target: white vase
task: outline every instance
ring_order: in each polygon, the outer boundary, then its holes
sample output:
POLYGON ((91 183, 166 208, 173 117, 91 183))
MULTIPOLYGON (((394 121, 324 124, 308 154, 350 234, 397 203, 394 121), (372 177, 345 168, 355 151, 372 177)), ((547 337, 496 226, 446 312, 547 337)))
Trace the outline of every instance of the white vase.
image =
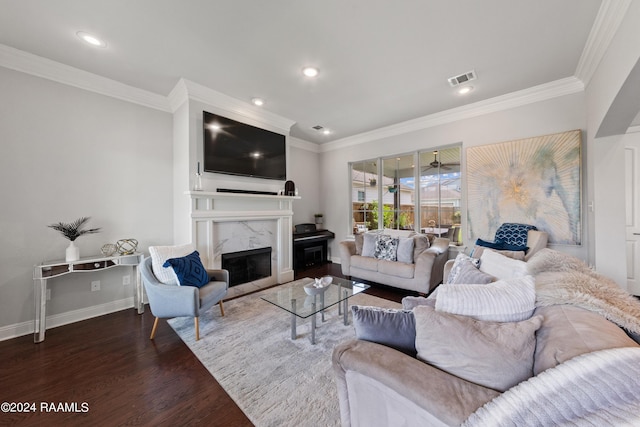
POLYGON ((75 245, 74 241, 70 241, 70 243, 66 250, 66 255, 65 259, 67 262, 79 260, 80 256, 79 251, 79 247, 75 246, 75 245))

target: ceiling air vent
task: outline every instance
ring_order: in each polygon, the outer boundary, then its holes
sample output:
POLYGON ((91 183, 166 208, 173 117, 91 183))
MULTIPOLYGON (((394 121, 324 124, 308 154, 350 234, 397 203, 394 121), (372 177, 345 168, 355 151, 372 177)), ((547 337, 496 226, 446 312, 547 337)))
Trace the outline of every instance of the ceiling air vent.
POLYGON ((315 126, 312 127, 312 128, 318 131, 322 130, 323 128, 323 126, 317 125, 315 126))
POLYGON ((476 74, 474 70, 473 70, 466 73, 456 76, 449 78, 448 81, 451 87, 455 87, 461 84, 463 84, 476 79, 477 78, 476 74))

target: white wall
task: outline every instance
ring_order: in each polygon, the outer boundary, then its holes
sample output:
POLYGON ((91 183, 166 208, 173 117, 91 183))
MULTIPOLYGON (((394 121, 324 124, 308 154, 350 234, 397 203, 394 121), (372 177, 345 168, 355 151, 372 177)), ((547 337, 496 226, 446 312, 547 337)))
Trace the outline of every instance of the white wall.
MULTIPOLYGON (((89 226, 103 228, 99 234, 84 236, 76 241, 82 256, 98 255, 102 245, 124 238, 137 238, 141 251, 154 244, 169 244, 172 240, 172 160, 171 115, 162 112, 14 71, 0 67, 0 139, 3 153, 0 157, 0 194, 2 202, 0 217, 0 338, 11 336, 18 328, 32 327, 34 314, 33 289, 33 266, 43 261, 63 258, 68 241, 46 225, 61 221, 70 222, 82 216, 91 216, 89 226)), ((81 309, 132 297, 133 286, 123 287, 122 276, 130 273, 129 269, 116 268, 89 276, 77 274, 50 281, 52 298, 48 306, 50 315, 81 309), (90 292, 90 280, 101 280, 101 292, 90 292)))
MULTIPOLYGON (((640 28, 640 2, 631 2, 625 17, 600 64, 586 89, 587 119, 588 124, 587 141, 587 148, 590 154, 588 162, 591 173, 589 177, 590 199, 594 201, 595 214, 589 226, 593 231, 592 257, 595 261, 595 267, 601 273, 612 278, 622 287, 626 289, 625 218, 625 207, 624 192, 621 187, 624 182, 624 156, 623 135, 600 138, 594 138, 599 128, 622 86, 640 57, 640 48, 638 28, 640 28)), ((637 111, 630 116, 636 116, 637 111)))
POLYGON ((313 150, 309 143, 292 138, 294 141, 290 148, 290 178, 295 184, 301 198, 302 199, 293 201, 293 224, 308 223, 314 223, 314 214, 319 213, 326 214, 320 200, 321 190, 326 179, 320 175, 320 156, 317 150, 313 150))
MULTIPOLYGON (((350 200, 348 174, 348 162, 420 150, 462 142, 463 150, 463 188, 466 180, 465 175, 466 168, 464 163, 466 148, 577 129, 586 129, 586 123, 583 93, 577 93, 504 111, 493 113, 366 143, 322 153, 321 174, 324 184, 322 190, 323 205, 327 215, 327 228, 336 231, 336 238, 333 244, 334 253, 338 254, 337 248, 338 242, 350 234, 351 222, 349 215, 350 200)), ((588 236, 583 230, 583 246, 560 246, 553 247, 586 260, 587 254, 588 236)), ((462 206, 463 216, 462 220, 463 230, 466 230, 466 206, 462 206)), ((463 236, 468 245, 468 236, 463 236)), ((590 172, 584 169, 582 174, 590 172)))

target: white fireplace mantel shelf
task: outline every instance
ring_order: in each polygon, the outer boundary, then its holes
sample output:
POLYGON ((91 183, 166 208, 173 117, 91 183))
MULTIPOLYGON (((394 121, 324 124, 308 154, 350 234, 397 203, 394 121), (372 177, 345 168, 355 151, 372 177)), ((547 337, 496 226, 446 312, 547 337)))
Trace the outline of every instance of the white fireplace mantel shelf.
POLYGON ((260 194, 242 193, 222 192, 217 192, 195 191, 188 191, 184 193, 192 198, 229 199, 235 198, 242 199, 248 199, 252 198, 282 200, 284 201, 289 200, 299 200, 302 198, 299 196, 290 196, 280 195, 260 194))

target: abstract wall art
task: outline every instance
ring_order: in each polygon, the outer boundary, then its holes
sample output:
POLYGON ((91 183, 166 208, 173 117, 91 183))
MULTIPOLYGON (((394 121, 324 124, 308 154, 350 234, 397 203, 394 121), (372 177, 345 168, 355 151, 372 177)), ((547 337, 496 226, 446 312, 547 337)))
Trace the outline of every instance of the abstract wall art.
POLYGON ((506 222, 533 224, 540 230, 549 233, 549 244, 580 245, 582 233, 581 222, 581 130, 574 130, 561 133, 475 147, 471 147, 466 150, 468 217, 469 234, 473 242, 477 238, 492 239, 499 225, 506 222))

